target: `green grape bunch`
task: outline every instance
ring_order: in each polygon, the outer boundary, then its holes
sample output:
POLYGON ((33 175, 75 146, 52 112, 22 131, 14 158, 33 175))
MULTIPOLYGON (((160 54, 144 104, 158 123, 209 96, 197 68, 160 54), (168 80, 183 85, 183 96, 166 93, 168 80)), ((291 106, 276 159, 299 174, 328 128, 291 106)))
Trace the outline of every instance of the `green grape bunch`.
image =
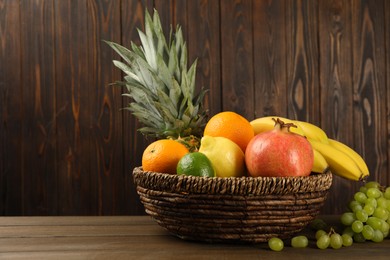
MULTIPOLYGON (((338 249, 351 246, 355 243, 362 243, 368 241, 376 242, 377 243, 381 242, 386 238, 390 237, 390 187, 381 186, 377 181, 366 182, 354 195, 348 205, 348 209, 340 217, 340 221, 343 226, 342 232, 338 231, 331 227, 321 219, 314 219, 310 224, 311 229, 316 230, 315 239, 317 248, 322 249, 332 248, 333 249, 338 249)), ((296 248, 304 248, 309 246, 309 239, 304 235, 299 235, 291 238, 291 247, 296 248)), ((274 251, 282 251, 284 247, 284 242, 275 236, 268 241, 269 248, 274 251)))
POLYGON ((378 182, 372 181, 362 186, 354 195, 352 200, 348 203, 348 210, 341 215, 340 220, 345 227, 343 233, 352 237, 355 242, 363 242, 367 241, 380 242, 389 236, 390 222, 390 187, 383 187, 378 182))

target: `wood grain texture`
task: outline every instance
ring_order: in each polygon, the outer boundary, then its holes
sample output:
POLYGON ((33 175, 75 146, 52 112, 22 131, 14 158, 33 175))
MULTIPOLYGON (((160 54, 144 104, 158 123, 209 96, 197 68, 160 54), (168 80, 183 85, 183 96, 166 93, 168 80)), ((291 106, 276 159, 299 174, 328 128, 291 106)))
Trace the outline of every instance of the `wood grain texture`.
POLYGON ((246 0, 239 0, 235 1, 220 1, 221 16, 221 83, 223 87, 221 95, 222 110, 230 110, 235 111, 245 117, 252 118, 253 116, 254 99, 253 94, 254 77, 253 72, 253 36, 252 13, 252 1, 246 0))
MULTIPOLYGON (((385 0, 342 0, 320 1, 300 0, 294 1, 272 0, 153 0, 90 0, 70 1, 48 0, 0 0, 0 215, 130 215, 145 214, 135 190, 131 174, 134 167, 141 165, 142 151, 152 140, 145 139, 137 130, 141 125, 128 111, 120 110, 131 101, 121 96, 124 90, 108 84, 122 79, 123 74, 112 64, 112 60, 120 58, 101 40, 111 40, 129 47, 131 41, 140 44, 136 28, 143 28, 145 10, 158 10, 166 34, 172 26, 181 25, 188 48, 189 64, 198 57, 197 88, 205 87, 209 89, 205 102, 211 116, 223 110, 233 110, 251 119, 265 115, 277 114, 311 122, 323 128, 330 137, 341 141, 352 147, 366 159, 372 175, 368 180, 378 180, 384 185, 390 185, 390 104, 390 3, 385 0)), ((336 177, 322 213, 342 213, 348 198, 361 184, 336 177)))
MULTIPOLYGON (((267 243, 253 244, 229 243, 200 243, 193 241, 184 241, 172 235, 147 216, 138 217, 128 215, 124 221, 123 217, 100 217, 36 217, 31 221, 27 218, 0 218, 0 258, 9 259, 170 259, 239 259, 316 259, 344 259, 348 258, 359 259, 368 259, 374 255, 377 260, 388 259, 388 250, 390 243, 388 239, 380 243, 356 243, 352 246, 337 250, 319 250, 311 241, 306 249, 299 249, 286 245, 282 251, 276 253, 269 249, 267 243)), ((332 225, 338 225, 339 221, 338 216, 321 216, 326 222, 332 225)), ((303 234, 311 238, 313 234, 312 230, 304 230, 303 234)))
POLYGON ((287 5, 286 20, 287 70, 288 92, 288 117, 290 118, 302 120, 317 124, 319 123, 320 115, 319 106, 314 104, 320 104, 318 84, 319 86, 318 73, 318 44, 317 40, 318 28, 318 1, 311 1, 299 0, 297 1, 289 1, 287 5))
POLYGON ((22 165, 20 161, 22 158, 22 127, 21 123, 23 115, 21 92, 23 94, 21 80, 21 64, 22 62, 20 42, 20 35, 13 32, 20 32, 20 13, 19 2, 9 0, 0 2, 0 54, 1 58, 0 65, 0 161, 0 198, 0 214, 18 215, 22 212, 22 177, 22 165))
POLYGON ((222 87, 220 75, 221 73, 221 57, 220 53, 221 49, 221 44, 219 35, 220 29, 220 15, 219 11, 220 5, 218 1, 187 1, 188 8, 186 9, 191 10, 188 14, 188 24, 192 25, 196 24, 196 26, 188 26, 186 29, 188 36, 187 41, 189 53, 189 60, 193 61, 197 58, 197 73, 196 84, 198 89, 203 88, 210 89, 205 100, 205 105, 209 110, 209 115, 214 115, 222 110, 221 93, 222 87))
POLYGON ((57 144, 56 127, 56 102, 55 97, 56 93, 55 56, 55 49, 53 1, 32 1, 24 0, 20 2, 21 46, 21 83, 22 89, 21 94, 23 117, 21 122, 22 128, 21 140, 22 144, 20 161, 15 161, 11 163, 21 163, 22 181, 21 185, 22 201, 22 214, 56 214, 58 203, 56 196, 57 181, 56 176, 57 172, 56 149, 57 144))
POLYGON ((386 104, 387 109, 386 113, 387 131, 387 135, 386 133, 387 139, 387 174, 383 174, 382 179, 384 183, 386 183, 390 184, 390 176, 389 172, 390 168, 390 117, 390 107, 389 103, 390 99, 390 50, 390 36, 390 2, 388 1, 384 1, 385 6, 384 10, 385 10, 384 18, 385 16, 385 22, 386 26, 385 27, 386 31, 385 32, 386 54, 386 83, 385 81, 387 94, 386 96, 387 102, 386 100, 387 106, 386 104))
POLYGON ((330 128, 323 128, 330 137, 342 141, 349 145, 353 145, 353 139, 351 134, 352 128, 353 117, 351 117, 352 113, 353 92, 352 75, 351 76, 353 61, 351 58, 352 53, 351 12, 351 7, 348 0, 344 1, 320 1, 319 10, 319 37, 320 57, 325 57, 320 60, 320 67, 319 74, 320 78, 321 110, 324 114, 321 118, 321 125, 330 126, 330 128))
POLYGON ((90 165, 94 180, 97 181, 97 214, 102 215, 108 214, 121 213, 124 208, 117 206, 126 204, 124 189, 125 174, 123 160, 123 142, 122 115, 119 110, 123 107, 120 89, 108 85, 116 78, 120 79, 120 72, 112 67, 112 58, 115 53, 103 44, 102 40, 109 40, 117 42, 121 41, 120 15, 120 0, 109 1, 87 0, 88 14, 88 43, 89 47, 88 58, 88 62, 89 74, 91 78, 89 84, 91 97, 90 95, 89 99, 92 104, 90 114, 92 117, 92 124, 91 126, 93 130, 90 148, 91 155, 90 165))
POLYGON ((384 28, 385 24, 384 11, 384 1, 352 1, 352 23, 353 51, 352 55, 353 61, 353 119, 355 148, 366 160, 371 173, 371 178, 381 181, 388 168, 386 161, 387 158, 386 137, 388 131, 386 121, 386 108, 388 105, 383 99, 386 95, 386 82, 384 69, 385 67, 385 50, 384 28))
MULTIPOLYGON (((319 69, 321 104, 320 108, 322 112, 321 121, 321 125, 329 137, 340 141, 352 147, 354 142, 352 133, 353 129, 353 96, 352 71, 353 61, 351 58, 352 53, 351 12, 351 7, 348 0, 344 1, 319 1, 319 38, 320 58, 320 71, 319 69)), ((339 190, 347 190, 351 189, 355 190, 357 185, 353 182, 335 176, 333 184, 331 188, 331 194, 337 194, 339 190)), ((330 196, 326 202, 326 207, 331 208, 334 204, 338 211, 342 213, 349 199, 349 196, 330 196)))
POLYGON ((86 182, 91 181, 91 172, 88 153, 90 149, 88 127, 90 109, 88 99, 88 92, 86 87, 88 84, 87 52, 86 54, 87 42, 87 22, 85 14, 86 12, 86 1, 79 1, 73 5, 66 1, 56 1, 54 10, 55 20, 56 43, 55 50, 57 51, 55 68, 56 70, 56 109, 57 113, 56 122, 56 130, 58 135, 57 148, 57 174, 56 174, 58 186, 55 193, 59 203, 58 214, 82 214, 87 211, 96 211, 92 204, 87 201, 96 200, 96 197, 90 197, 96 190, 85 187, 86 182), (91 190, 84 196, 82 195, 85 190, 91 190), (85 42, 81 46, 79 42, 85 42))
MULTIPOLYGON (((125 183, 125 192, 126 202, 122 207, 126 209, 127 214, 145 214, 134 185, 132 175, 132 170, 141 164, 142 153, 144 149, 150 141, 145 139, 137 130, 141 126, 134 116, 129 111, 122 111, 123 117, 123 156, 125 183)), ((122 1, 121 15, 122 33, 121 31, 122 44, 128 48, 130 48, 131 41, 139 45, 140 42, 136 28, 144 28, 144 11, 147 9, 150 13, 153 8, 153 3, 149 2, 145 4, 141 1, 122 1)), ((122 107, 127 106, 130 101, 127 97, 122 99, 122 107)), ((114 56, 114 59, 118 59, 118 56, 114 56)))
POLYGON ((253 1, 253 30, 254 40, 253 38, 254 50, 253 56, 254 62, 254 99, 255 108, 254 113, 254 118, 264 116, 279 115, 287 118, 288 101, 287 96, 288 85, 287 82, 286 54, 287 50, 286 45, 286 7, 282 1, 253 1))

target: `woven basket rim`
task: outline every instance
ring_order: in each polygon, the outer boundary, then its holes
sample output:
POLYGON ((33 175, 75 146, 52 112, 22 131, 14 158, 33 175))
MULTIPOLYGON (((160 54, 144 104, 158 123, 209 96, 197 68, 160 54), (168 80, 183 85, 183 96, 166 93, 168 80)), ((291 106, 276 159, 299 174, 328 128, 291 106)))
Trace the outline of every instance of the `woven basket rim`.
POLYGON ((229 195, 251 196, 266 195, 278 195, 302 193, 312 192, 327 191, 332 184, 332 173, 329 171, 322 174, 314 174, 304 177, 215 177, 204 177, 181 175, 174 175, 148 171, 144 171, 141 166, 133 168, 133 177, 135 185, 148 189, 159 191, 174 193, 189 194, 229 195))

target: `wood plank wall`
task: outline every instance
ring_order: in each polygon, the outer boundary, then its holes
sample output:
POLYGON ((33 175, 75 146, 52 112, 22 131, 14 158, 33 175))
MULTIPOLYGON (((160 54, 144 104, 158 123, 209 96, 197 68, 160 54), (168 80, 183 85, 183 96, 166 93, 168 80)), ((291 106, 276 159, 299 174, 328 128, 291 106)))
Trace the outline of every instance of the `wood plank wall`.
MULTIPOLYGON (((142 28, 144 10, 155 8, 159 11, 165 30, 169 30, 171 24, 181 24, 188 44, 190 62, 198 57, 197 87, 204 86, 211 89, 205 101, 211 115, 224 110, 234 110, 251 120, 257 117, 275 114, 311 122, 320 126, 332 137, 348 144, 364 156, 372 173, 371 179, 390 186, 390 129, 390 0, 298 0, 294 1, 274 0, 159 0, 151 1, 129 0, 83 0, 71 1, 49 0, 0 0, 0 215, 104 215, 145 214, 135 192, 130 173, 134 167, 140 165, 142 152, 148 142, 135 130, 140 126, 134 117, 120 109, 129 101, 121 97, 122 89, 109 86, 111 82, 121 79, 121 74, 112 64, 111 60, 119 58, 101 40, 111 40, 129 46, 130 41, 139 42, 136 27, 142 28)), ((340 213, 360 184, 336 177, 323 213, 340 213)))

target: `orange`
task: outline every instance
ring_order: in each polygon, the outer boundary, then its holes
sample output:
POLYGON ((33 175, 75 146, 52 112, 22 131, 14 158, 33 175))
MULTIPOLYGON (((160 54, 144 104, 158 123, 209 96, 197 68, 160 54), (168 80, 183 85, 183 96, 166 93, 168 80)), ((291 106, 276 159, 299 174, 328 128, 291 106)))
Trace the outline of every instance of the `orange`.
POLYGON ((224 111, 226 112, 221 112, 213 116, 207 123, 205 127, 204 134, 206 136, 220 137, 224 137, 229 139, 237 144, 241 149, 244 153, 249 142, 254 136, 254 132, 253 128, 248 120, 242 116, 234 112, 228 111, 224 111))
POLYGON ((144 171, 149 171, 165 173, 172 174, 176 174, 176 170, 177 164, 182 157, 190 151, 182 144, 174 140, 166 139, 161 139, 163 140, 158 140, 152 143, 144 150, 142 158, 142 166, 144 171))

